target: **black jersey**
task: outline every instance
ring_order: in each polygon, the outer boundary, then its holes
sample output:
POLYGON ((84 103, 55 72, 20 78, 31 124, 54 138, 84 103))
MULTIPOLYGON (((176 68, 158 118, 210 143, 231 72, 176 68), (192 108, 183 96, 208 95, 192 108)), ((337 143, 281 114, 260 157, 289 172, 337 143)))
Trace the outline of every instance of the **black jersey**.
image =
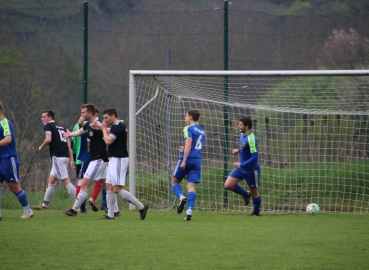
POLYGON ((63 157, 69 157, 69 151, 67 143, 67 139, 62 136, 65 132, 65 128, 61 126, 60 126, 53 120, 44 125, 44 130, 46 134, 51 134, 51 141, 49 145, 50 156, 63 157))
MULTIPOLYGON (((86 132, 87 136, 87 140, 89 144, 89 148, 90 158, 91 161, 101 159, 106 162, 108 162, 108 157, 106 148, 106 144, 103 138, 103 132, 100 130, 95 130, 91 127, 89 122, 88 122, 82 127, 85 132, 86 132)), ((101 125, 101 123, 99 119, 98 119, 94 122, 101 125)))
POLYGON ((110 145, 108 147, 108 154, 110 157, 114 157, 123 158, 128 157, 127 144, 127 131, 126 126, 123 121, 116 121, 111 127, 109 135, 115 138, 114 142, 110 145))

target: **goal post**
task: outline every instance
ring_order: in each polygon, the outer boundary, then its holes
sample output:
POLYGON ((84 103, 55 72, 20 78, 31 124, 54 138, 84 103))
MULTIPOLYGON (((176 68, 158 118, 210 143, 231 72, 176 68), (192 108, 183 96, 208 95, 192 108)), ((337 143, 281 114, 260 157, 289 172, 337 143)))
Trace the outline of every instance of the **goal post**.
MULTIPOLYGON (((253 119, 253 131, 259 140, 259 161, 261 165, 261 177, 260 192, 263 200, 262 207, 263 211, 302 211, 311 202, 319 204, 323 212, 369 212, 369 140, 368 136, 369 116, 369 70, 246 71, 161 71, 131 70, 129 78, 129 190, 141 200, 147 202, 155 209, 169 209, 175 206, 177 202, 170 190, 171 173, 178 159, 178 148, 183 142, 184 115, 186 110, 194 108, 200 111, 200 124, 208 135, 203 152, 203 167, 202 182, 198 185, 196 209, 201 210, 249 211, 248 207, 244 207, 238 195, 231 192, 224 192, 223 185, 224 177, 233 169, 233 163, 239 157, 230 155, 232 149, 237 147, 238 139, 237 120, 245 114, 253 119)), ((182 183, 182 187, 186 192, 186 187, 182 183)), ((241 182, 244 188, 248 187, 241 182)))

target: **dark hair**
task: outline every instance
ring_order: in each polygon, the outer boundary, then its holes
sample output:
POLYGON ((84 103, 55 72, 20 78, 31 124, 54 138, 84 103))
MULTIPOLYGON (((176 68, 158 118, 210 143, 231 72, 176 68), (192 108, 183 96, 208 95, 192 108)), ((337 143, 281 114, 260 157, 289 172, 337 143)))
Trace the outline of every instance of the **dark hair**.
POLYGON ((55 116, 55 115, 53 111, 51 110, 46 110, 42 113, 47 113, 47 116, 52 118, 53 120, 55 116))
POLYGON ((199 120, 200 114, 197 110, 193 109, 190 110, 189 111, 188 109, 187 114, 192 117, 193 121, 197 122, 199 120))
POLYGON ((112 116, 114 114, 117 119, 117 114, 116 109, 112 108, 108 108, 104 110, 103 113, 104 114, 109 114, 107 115, 112 116))
POLYGON ((249 129, 253 128, 252 127, 252 119, 249 117, 244 116, 240 118, 239 121, 242 121, 245 126, 249 126, 249 129))
POLYGON ((87 112, 91 113, 95 115, 96 113, 96 107, 92 104, 84 104, 80 107, 83 108, 81 109, 86 108, 87 112))
POLYGON ((99 114, 100 111, 98 107, 96 105, 95 107, 95 114, 99 114))

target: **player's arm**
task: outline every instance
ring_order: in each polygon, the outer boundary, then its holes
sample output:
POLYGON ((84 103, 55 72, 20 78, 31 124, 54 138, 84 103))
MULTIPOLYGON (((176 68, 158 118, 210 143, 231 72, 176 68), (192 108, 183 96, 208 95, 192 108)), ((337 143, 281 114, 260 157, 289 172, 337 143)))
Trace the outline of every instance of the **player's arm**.
POLYGON ((12 142, 12 136, 8 135, 10 136, 6 136, 1 140, 0 141, 0 147, 4 147, 12 142))
POLYGON ((0 141, 0 147, 4 147, 11 143, 12 142, 12 138, 10 130, 10 128, 6 119, 2 119, 4 120, 0 121, 0 124, 3 129, 3 134, 4 138, 1 140, 0 141))
POLYGON ((103 133, 103 138, 105 142, 107 145, 111 145, 115 140, 115 137, 109 136, 110 130, 110 128, 107 128, 106 122, 104 120, 100 126, 101 129, 103 133))
MULTIPOLYGON (((98 123, 94 123, 90 126, 95 130, 102 130, 101 125, 98 123)), ((107 127, 106 127, 108 135, 110 132, 111 128, 107 127)))
POLYGON ((73 156, 73 152, 71 148, 71 142, 69 138, 67 138, 67 142, 69 155, 69 159, 71 168, 74 169, 74 164, 75 164, 73 156))
POLYGON ((239 153, 239 149, 233 149, 232 152, 232 154, 236 154, 239 153))
POLYGON ((47 146, 51 143, 52 139, 52 134, 48 132, 49 133, 45 133, 45 138, 44 142, 40 145, 38 149, 40 152, 47 146))
POLYGON ((247 160, 242 163, 240 163, 240 167, 243 168, 245 168, 250 164, 254 163, 258 161, 258 152, 253 152, 255 153, 251 153, 251 157, 247 160))
POLYGON ((186 165, 186 161, 191 150, 192 143, 192 139, 191 137, 187 137, 185 143, 184 149, 184 153, 183 160, 180 166, 180 168, 184 169, 186 165))
POLYGON ((75 131, 71 132, 67 129, 65 133, 63 135, 64 138, 75 137, 80 136, 86 133, 84 129, 82 128, 80 129, 79 129, 75 131))

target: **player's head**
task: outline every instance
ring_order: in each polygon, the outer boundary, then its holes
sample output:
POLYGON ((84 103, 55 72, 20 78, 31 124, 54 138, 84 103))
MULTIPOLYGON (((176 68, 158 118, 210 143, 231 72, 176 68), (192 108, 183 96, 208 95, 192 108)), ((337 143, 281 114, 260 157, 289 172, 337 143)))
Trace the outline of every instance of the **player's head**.
POLYGON ((186 112, 186 116, 185 119, 187 124, 191 124, 193 122, 198 122, 200 115, 200 114, 197 110, 193 109, 191 109, 186 112))
POLYGON ((96 114, 96 107, 92 104, 83 104, 81 107, 81 116, 83 116, 85 120, 90 120, 91 117, 93 120, 96 114))
POLYGON ((49 110, 44 110, 46 111, 43 111, 41 119, 42 123, 45 124, 49 122, 54 119, 55 115, 53 111, 49 110))
POLYGON ((112 108, 108 108, 103 111, 103 116, 104 120, 108 125, 112 125, 117 119, 117 114, 116 109, 112 108))
POLYGON ((0 101, 0 115, 3 116, 4 114, 4 108, 2 103, 0 101))
POLYGON ((252 127, 252 119, 248 117, 244 116, 240 118, 239 121, 238 127, 241 133, 245 133, 245 132, 250 130, 252 127))
POLYGON ((95 107, 95 116, 98 116, 100 111, 98 107, 96 105, 95 107))

